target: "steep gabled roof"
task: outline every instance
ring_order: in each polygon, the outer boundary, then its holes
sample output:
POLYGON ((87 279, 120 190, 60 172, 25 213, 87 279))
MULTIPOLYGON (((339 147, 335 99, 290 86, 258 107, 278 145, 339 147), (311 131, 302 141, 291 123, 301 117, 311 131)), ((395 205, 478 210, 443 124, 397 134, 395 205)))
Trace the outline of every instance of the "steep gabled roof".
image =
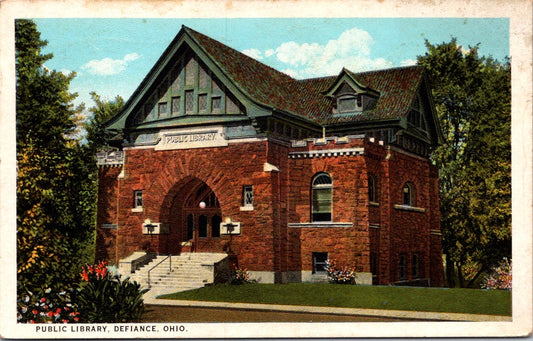
POLYGON ((207 57, 227 78, 240 91, 252 102, 273 112, 280 112, 295 115, 319 125, 333 125, 380 120, 397 120, 408 114, 413 99, 424 79, 424 68, 415 66, 356 73, 344 69, 336 76, 297 80, 188 27, 183 26, 178 34, 128 101, 123 111, 110 121, 114 127, 126 123, 125 117, 118 117, 132 111, 132 107, 139 101, 146 88, 158 77, 157 73, 165 69, 165 64, 172 60, 172 54, 178 50, 173 45, 187 44, 195 51, 207 57), (346 75, 369 91, 379 95, 376 105, 369 110, 349 115, 333 115, 334 101, 324 94, 333 88, 342 75, 346 75))
POLYGON ((226 71, 227 75, 245 92, 258 102, 275 109, 292 113, 298 115, 322 125, 369 120, 393 119, 405 116, 422 80, 424 71, 422 67, 414 66, 356 73, 343 69, 341 73, 345 72, 366 88, 374 90, 381 94, 376 106, 372 110, 351 116, 336 116, 332 115, 333 102, 323 95, 333 85, 340 76, 334 76, 309 79, 297 80, 196 31, 186 27, 186 31, 194 37, 198 43, 219 67, 226 71))

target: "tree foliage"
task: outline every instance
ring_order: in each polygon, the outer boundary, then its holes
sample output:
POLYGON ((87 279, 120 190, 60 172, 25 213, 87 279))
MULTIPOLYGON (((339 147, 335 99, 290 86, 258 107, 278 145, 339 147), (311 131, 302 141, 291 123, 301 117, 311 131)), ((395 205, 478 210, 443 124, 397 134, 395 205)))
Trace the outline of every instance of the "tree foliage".
POLYGON ((38 293, 47 288, 57 288, 67 286, 74 278, 83 264, 93 260, 96 183, 96 175, 92 170, 94 158, 71 136, 75 129, 74 117, 80 113, 81 108, 75 108, 71 102, 77 95, 69 93, 69 85, 75 74, 66 75, 46 68, 43 63, 52 58, 52 54, 41 54, 41 50, 47 43, 41 39, 35 24, 29 20, 17 20, 15 24, 16 70, 17 82, 16 87, 17 169, 17 255, 19 292, 31 291, 38 293))
POLYGON ((117 95, 113 100, 109 101, 102 100, 100 96, 94 91, 91 94, 92 99, 95 103, 95 106, 89 109, 92 115, 90 121, 84 126, 87 133, 88 147, 94 154, 99 149, 105 148, 109 137, 102 124, 118 113, 125 103, 121 96, 117 95))
POLYGON ((463 50, 454 37, 450 42, 434 45, 426 41, 427 54, 418 57, 418 63, 427 68, 437 112, 446 142, 434 151, 432 158, 439 170, 443 243, 443 250, 446 257, 446 274, 450 286, 471 286, 480 276, 504 258, 511 256, 511 209, 510 152, 510 80, 511 70, 509 61, 502 63, 478 55, 478 46, 463 50), (475 269, 473 274, 468 274, 466 268, 475 269))

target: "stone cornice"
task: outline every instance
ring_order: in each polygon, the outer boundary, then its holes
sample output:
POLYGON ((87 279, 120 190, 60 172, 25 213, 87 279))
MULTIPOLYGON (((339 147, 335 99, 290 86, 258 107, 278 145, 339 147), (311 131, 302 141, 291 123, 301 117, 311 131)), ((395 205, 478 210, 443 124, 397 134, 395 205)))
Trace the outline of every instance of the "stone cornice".
POLYGON ((314 150, 298 152, 293 152, 289 153, 289 158, 293 159, 302 158, 330 157, 345 156, 355 156, 364 154, 364 148, 358 147, 360 148, 329 149, 321 150, 314 150))

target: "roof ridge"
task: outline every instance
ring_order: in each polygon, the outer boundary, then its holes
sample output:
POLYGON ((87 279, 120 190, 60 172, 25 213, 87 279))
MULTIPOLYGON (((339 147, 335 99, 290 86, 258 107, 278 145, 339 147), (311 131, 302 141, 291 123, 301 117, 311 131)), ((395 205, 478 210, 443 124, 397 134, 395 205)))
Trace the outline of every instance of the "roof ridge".
MULTIPOLYGON (((238 50, 233 48, 228 45, 221 42, 204 34, 184 25, 182 25, 183 28, 194 36, 194 35, 199 36, 203 39, 210 41, 223 46, 228 49, 232 50, 241 55, 242 57, 255 64, 258 64, 265 68, 269 69, 283 78, 288 78, 283 81, 294 81, 296 80, 289 75, 278 70, 249 56, 242 52, 238 50)), ((199 42, 201 47, 202 44, 199 42)))

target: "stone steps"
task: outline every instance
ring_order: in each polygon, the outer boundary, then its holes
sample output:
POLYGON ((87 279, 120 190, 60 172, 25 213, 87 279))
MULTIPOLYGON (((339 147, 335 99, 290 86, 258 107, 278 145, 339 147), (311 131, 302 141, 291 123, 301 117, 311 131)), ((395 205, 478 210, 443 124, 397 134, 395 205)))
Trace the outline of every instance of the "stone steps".
POLYGON ((214 264, 224 259, 228 255, 213 253, 187 253, 177 256, 171 256, 172 260, 164 259, 168 256, 158 256, 142 267, 138 269, 135 273, 130 275, 131 280, 137 281, 144 288, 150 288, 151 295, 169 293, 194 289, 213 283, 214 273, 214 264), (148 284, 148 271, 150 271, 150 284, 148 284))

